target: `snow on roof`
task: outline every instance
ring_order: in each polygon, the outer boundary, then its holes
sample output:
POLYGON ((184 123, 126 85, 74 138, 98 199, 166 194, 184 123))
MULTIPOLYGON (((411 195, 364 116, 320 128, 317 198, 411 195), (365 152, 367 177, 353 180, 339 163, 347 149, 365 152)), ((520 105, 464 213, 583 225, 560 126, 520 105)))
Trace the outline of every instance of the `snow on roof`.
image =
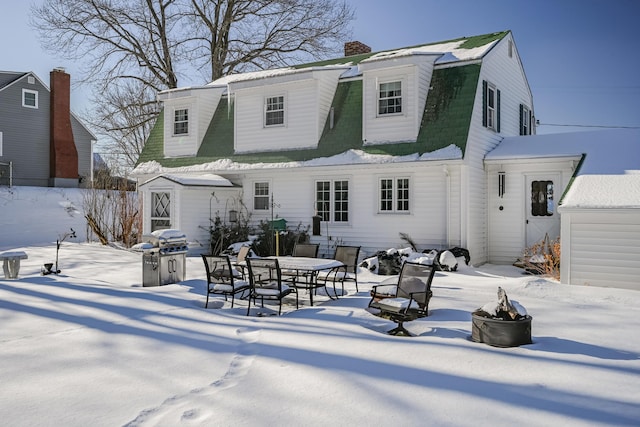
MULTIPOLYGON (((361 61, 363 63, 409 56, 414 55, 442 55, 434 63, 439 64, 478 59, 485 55, 499 40, 494 40, 478 47, 466 48, 460 47, 468 40, 463 39, 454 41, 403 48, 378 52, 361 61)), ((312 71, 318 71, 351 67, 341 78, 350 77, 358 74, 358 67, 353 64, 353 58, 345 57, 343 62, 338 61, 329 65, 304 67, 289 67, 241 73, 224 76, 208 84, 207 86, 226 86, 231 83, 287 75, 312 71)))
POLYGON ((218 175, 213 174, 195 175, 175 173, 170 174, 163 174, 149 180, 142 184, 143 185, 157 178, 164 178, 182 185, 189 186, 202 186, 225 187, 232 187, 233 185, 229 180, 218 175))
MULTIPOLYGON (((154 174, 171 171, 171 174, 162 174, 164 178, 175 177, 177 173, 188 173, 210 171, 220 172, 237 170, 289 168, 319 166, 333 166, 359 164, 377 164, 419 161, 450 160, 457 160, 462 158, 462 152, 459 147, 452 144, 447 147, 432 152, 421 154, 417 153, 401 156, 367 153, 361 150, 352 149, 334 156, 318 158, 306 161, 298 161, 275 163, 240 163, 225 158, 208 163, 174 168, 166 168, 156 161, 145 162, 137 166, 131 174, 135 175, 154 174)), ((185 175, 191 179, 198 178, 192 175, 185 175)))
POLYGON ((633 173, 622 175, 585 175, 577 177, 569 190, 565 195, 560 209, 575 208, 640 208, 640 173, 633 173))
POLYGON ((640 170, 640 129, 611 129, 605 130, 524 136, 505 137, 496 148, 486 155, 485 160, 490 161, 530 159, 539 158, 585 156, 584 162, 578 171, 578 175, 594 174, 623 174, 628 171, 640 170))

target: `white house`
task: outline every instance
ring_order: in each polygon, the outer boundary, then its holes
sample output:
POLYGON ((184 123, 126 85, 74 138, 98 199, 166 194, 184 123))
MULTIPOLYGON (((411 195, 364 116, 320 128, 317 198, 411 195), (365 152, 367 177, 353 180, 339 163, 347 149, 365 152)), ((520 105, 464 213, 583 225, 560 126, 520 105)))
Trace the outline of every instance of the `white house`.
POLYGON ((366 49, 357 55, 292 67, 227 76, 202 87, 173 89, 157 95, 164 107, 134 171, 144 202, 144 233, 166 226, 183 230, 193 243, 192 250, 205 250, 212 215, 228 220, 229 212, 246 209, 254 223, 283 217, 290 224, 310 224, 315 215, 321 218, 320 234, 310 237, 321 246, 321 254, 329 254, 336 242, 361 246, 361 256, 403 244, 399 233, 406 233, 422 248, 468 248, 473 263, 514 263, 526 246, 548 235, 559 236, 561 227, 557 202, 584 159, 581 151, 547 155, 544 160, 518 159, 498 153, 504 141, 536 138, 533 99, 512 34, 508 31, 374 53, 366 49), (212 173, 231 184, 221 187, 218 179, 197 186, 183 179, 212 173))
MULTIPOLYGON (((249 209, 253 221, 285 218, 289 224, 309 223, 316 213, 322 218, 321 235, 312 238, 323 245, 325 254, 336 240, 362 246, 362 256, 401 243, 399 233, 405 232, 424 248, 466 247, 477 264, 488 261, 487 182, 483 157, 506 136, 532 133, 533 102, 527 80, 510 31, 375 53, 367 52, 334 60, 287 68, 234 75, 217 80, 204 87, 175 89, 158 94, 164 109, 134 171, 145 201, 144 232, 152 231, 153 198, 167 197, 166 185, 153 178, 166 173, 212 173, 224 177, 240 190, 241 203, 249 209)), ((209 212, 209 197, 187 207, 178 203, 185 186, 167 192, 174 203, 166 214, 172 227, 183 229, 192 241, 206 241, 207 215, 196 221, 183 210, 209 212)), ((222 203, 211 208, 221 210, 222 203)))

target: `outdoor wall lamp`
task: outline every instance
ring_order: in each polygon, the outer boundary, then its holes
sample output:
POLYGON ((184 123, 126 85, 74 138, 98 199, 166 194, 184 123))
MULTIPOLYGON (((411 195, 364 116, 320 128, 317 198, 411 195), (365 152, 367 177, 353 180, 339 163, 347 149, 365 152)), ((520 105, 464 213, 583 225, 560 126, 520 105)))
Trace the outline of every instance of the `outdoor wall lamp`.
POLYGON ((505 192, 505 172, 501 171, 502 172, 498 172, 498 195, 501 199, 504 196, 505 192))

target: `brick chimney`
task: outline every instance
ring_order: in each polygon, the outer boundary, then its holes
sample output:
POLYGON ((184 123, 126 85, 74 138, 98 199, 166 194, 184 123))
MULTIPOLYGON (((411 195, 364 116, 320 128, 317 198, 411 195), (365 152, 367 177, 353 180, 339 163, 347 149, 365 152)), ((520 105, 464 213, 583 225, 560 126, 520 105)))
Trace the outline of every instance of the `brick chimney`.
POLYGON ((370 53, 372 48, 358 41, 351 41, 344 44, 344 51, 345 57, 361 54, 370 53))
POLYGON ((50 186, 77 187, 79 175, 78 168, 78 156, 72 132, 70 104, 70 75, 61 68, 57 68, 50 72, 50 186))

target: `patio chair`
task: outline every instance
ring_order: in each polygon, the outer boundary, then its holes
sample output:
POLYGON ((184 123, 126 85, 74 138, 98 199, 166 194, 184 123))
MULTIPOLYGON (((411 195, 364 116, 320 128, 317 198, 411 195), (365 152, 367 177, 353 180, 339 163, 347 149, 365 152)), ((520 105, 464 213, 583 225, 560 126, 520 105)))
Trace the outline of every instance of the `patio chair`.
POLYGON ((234 307, 235 294, 249 290, 249 283, 237 277, 237 272, 232 267, 229 256, 225 255, 216 256, 203 254, 202 257, 205 267, 207 282, 207 295, 205 308, 208 308, 209 294, 219 294, 224 295, 226 302, 228 296, 231 296, 231 307, 234 307))
MULTIPOLYGON (((297 243, 294 247, 292 256, 297 257, 302 257, 317 258, 319 248, 319 244, 306 244, 297 243)), ((294 287, 302 278, 305 283, 309 283, 313 278, 312 274, 308 272, 303 272, 296 270, 282 269, 283 280, 293 283, 294 287)))
POLYGON ((380 310, 378 316, 387 318, 397 323, 397 327, 389 331, 388 334, 412 336, 402 323, 428 316, 428 306, 432 295, 431 286, 435 272, 435 266, 409 262, 404 262, 396 285, 384 284, 373 286, 371 292, 371 299, 368 306, 380 310))
POLYGON ((345 281, 355 282, 356 292, 358 292, 357 272, 358 270, 358 261, 360 246, 337 246, 333 259, 337 260, 343 263, 343 266, 337 267, 327 271, 319 272, 316 280, 324 282, 325 287, 330 282, 332 282, 334 293, 337 299, 336 283, 341 283, 341 291, 344 295, 344 285, 345 281))
POLYGON ((250 313, 251 301, 252 299, 256 305, 256 300, 260 299, 262 308, 264 305, 264 300, 277 300, 279 304, 278 314, 281 315, 282 305, 282 299, 289 294, 295 293, 296 301, 296 309, 299 308, 298 301, 298 294, 296 288, 283 283, 280 267, 277 259, 261 258, 246 258, 250 286, 249 301, 247 309, 247 317, 250 313))
POLYGON ((242 264, 250 253, 252 247, 248 246, 241 246, 236 257, 235 261, 232 262, 233 266, 238 270, 242 277, 242 278, 246 280, 246 273, 245 271, 246 265, 242 264))
POLYGON ((303 243, 305 244, 297 243, 294 247, 293 251, 292 256, 301 257, 306 257, 317 258, 319 249, 319 244, 303 243))

